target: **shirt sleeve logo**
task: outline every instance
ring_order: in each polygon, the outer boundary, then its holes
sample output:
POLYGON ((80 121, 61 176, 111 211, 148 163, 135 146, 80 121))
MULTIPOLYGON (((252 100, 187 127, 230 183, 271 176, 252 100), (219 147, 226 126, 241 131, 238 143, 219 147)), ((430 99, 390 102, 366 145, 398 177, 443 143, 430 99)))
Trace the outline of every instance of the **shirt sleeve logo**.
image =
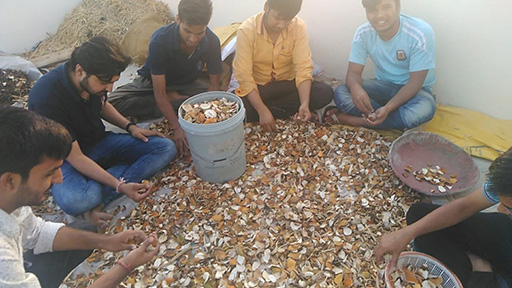
POLYGON ((407 60, 407 58, 406 54, 404 50, 397 50, 396 53, 398 62, 399 61, 403 61, 407 60))

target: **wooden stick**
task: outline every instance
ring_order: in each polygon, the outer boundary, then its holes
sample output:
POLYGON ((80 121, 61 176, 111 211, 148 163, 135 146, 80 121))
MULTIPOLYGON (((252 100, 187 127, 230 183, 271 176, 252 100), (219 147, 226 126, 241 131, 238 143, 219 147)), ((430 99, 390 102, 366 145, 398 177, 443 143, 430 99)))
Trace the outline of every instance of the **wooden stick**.
POLYGON ((70 58, 74 48, 70 48, 46 55, 29 60, 39 68, 44 67, 67 60, 70 58))

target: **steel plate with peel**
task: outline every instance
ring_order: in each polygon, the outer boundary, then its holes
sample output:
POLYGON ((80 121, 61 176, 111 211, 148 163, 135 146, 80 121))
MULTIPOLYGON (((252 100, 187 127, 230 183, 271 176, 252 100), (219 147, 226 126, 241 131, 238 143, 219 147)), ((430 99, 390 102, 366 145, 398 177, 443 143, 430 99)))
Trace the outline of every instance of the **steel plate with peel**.
POLYGON ((391 165, 397 177, 407 185, 418 192, 433 196, 440 196, 453 194, 467 190, 473 187, 478 181, 480 173, 470 156, 460 148, 448 140, 441 136, 428 132, 412 131, 406 133, 394 141, 390 149, 388 157, 391 165), (456 174, 457 182, 453 186, 444 193, 439 192, 438 187, 426 181, 418 181, 412 173, 406 173, 405 166, 411 166, 413 171, 428 167, 428 165, 434 166, 444 167, 448 176, 452 174, 456 174))

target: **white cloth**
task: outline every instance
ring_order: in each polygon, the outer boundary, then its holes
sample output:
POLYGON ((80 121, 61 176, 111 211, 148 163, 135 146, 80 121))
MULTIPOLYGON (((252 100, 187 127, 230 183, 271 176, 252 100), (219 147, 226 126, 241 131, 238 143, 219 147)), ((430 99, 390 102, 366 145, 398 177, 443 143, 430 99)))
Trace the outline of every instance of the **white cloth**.
POLYGON ((236 45, 236 37, 234 37, 225 47, 221 49, 221 60, 224 61, 225 61, 227 57, 228 57, 232 54, 235 53, 236 45))
POLYGON ((34 249, 34 254, 38 254, 53 251, 53 242, 58 230, 65 224, 57 223, 47 222, 33 214, 30 207, 20 207, 10 214, 0 209, 0 287, 7 287, 11 288, 18 287, 40 287, 39 281, 35 275, 25 272, 23 261, 23 251, 29 249, 34 249))

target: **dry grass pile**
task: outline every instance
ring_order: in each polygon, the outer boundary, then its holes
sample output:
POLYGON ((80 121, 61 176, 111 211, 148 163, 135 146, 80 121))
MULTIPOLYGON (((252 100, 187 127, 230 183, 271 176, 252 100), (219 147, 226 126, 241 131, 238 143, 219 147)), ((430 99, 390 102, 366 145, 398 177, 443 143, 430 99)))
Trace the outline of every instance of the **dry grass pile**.
POLYGON ((131 26, 149 13, 156 13, 171 22, 172 18, 170 10, 168 6, 160 1, 150 0, 83 0, 76 8, 67 15, 59 27, 57 33, 43 41, 30 56, 31 58, 38 57, 62 50, 79 46, 80 44, 94 36, 103 36, 116 41, 120 42, 131 26))

